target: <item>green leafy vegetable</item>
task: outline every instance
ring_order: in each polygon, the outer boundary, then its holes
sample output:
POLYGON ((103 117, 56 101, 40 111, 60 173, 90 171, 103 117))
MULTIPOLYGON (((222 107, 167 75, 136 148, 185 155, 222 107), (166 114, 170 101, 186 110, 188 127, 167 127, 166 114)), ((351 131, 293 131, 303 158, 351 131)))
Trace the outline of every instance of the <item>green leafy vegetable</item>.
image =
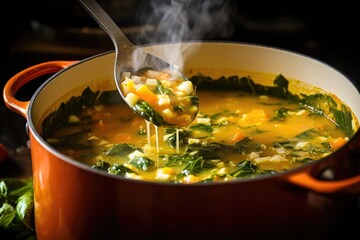
POLYGON ((103 160, 101 160, 97 161, 94 165, 89 166, 92 168, 104 171, 107 171, 108 169, 111 165, 107 162, 103 160))
POLYGON ((133 173, 135 172, 130 169, 120 164, 115 163, 109 168, 108 169, 108 173, 113 175, 117 175, 124 176, 127 174, 125 173, 133 173))
POLYGON ((278 110, 277 108, 275 115, 271 120, 274 121, 284 121, 287 116, 289 116, 289 112, 288 114, 289 109, 285 108, 279 108, 278 110))
POLYGON ((34 212, 33 187, 32 182, 32 178, 24 179, 5 178, 0 180, 0 235, 4 236, 8 236, 12 239, 19 239, 27 237, 35 237, 34 212))
POLYGON ((193 160, 188 161, 187 165, 183 168, 182 173, 182 174, 186 176, 192 174, 194 174, 202 172, 202 170, 207 169, 211 169, 216 167, 216 166, 208 161, 203 160, 202 157, 198 157, 195 159, 191 159, 193 160))
POLYGON ((192 130, 204 131, 202 132, 212 133, 213 131, 212 127, 210 125, 204 124, 197 124, 190 127, 191 131, 192 130))
POLYGON ((140 100, 133 106, 133 110, 138 113, 144 118, 158 126, 169 126, 169 125, 160 114, 156 111, 146 102, 142 100, 140 100))
POLYGON ((115 155, 122 156, 126 156, 135 151, 136 150, 142 151, 141 150, 141 149, 131 144, 124 143, 122 144, 114 144, 109 150, 104 153, 109 156, 115 155))
POLYGON ((71 134, 66 135, 58 139, 47 139, 47 142, 51 144, 53 146, 57 148, 67 148, 82 149, 91 148, 93 147, 93 143, 91 141, 87 141, 86 144, 82 143, 80 139, 87 136, 88 135, 86 134, 90 132, 90 129, 83 129, 85 130, 78 131, 71 134))
POLYGON ((172 91, 168 88, 164 87, 162 83, 160 82, 162 81, 157 80, 157 85, 155 89, 155 92, 158 96, 159 94, 164 95, 170 95, 168 96, 174 95, 172 91))
POLYGON ((355 132, 352 126, 353 117, 351 113, 348 109, 343 103, 341 106, 341 110, 336 109, 334 108, 330 108, 330 111, 333 115, 335 119, 336 124, 343 130, 348 137, 352 137, 355 133, 355 132))
POLYGON ((128 162, 132 165, 141 170, 146 171, 150 169, 155 166, 155 162, 149 158, 144 156, 138 156, 133 158, 128 162))
MULTIPOLYGON (((170 146, 174 148, 176 147, 176 129, 174 128, 166 128, 165 131, 165 133, 169 134, 166 137, 166 141, 168 144, 170 146)), ((179 133, 179 146, 184 146, 187 142, 188 137, 191 135, 191 131, 187 129, 183 128, 179 128, 181 129, 178 129, 179 133)))

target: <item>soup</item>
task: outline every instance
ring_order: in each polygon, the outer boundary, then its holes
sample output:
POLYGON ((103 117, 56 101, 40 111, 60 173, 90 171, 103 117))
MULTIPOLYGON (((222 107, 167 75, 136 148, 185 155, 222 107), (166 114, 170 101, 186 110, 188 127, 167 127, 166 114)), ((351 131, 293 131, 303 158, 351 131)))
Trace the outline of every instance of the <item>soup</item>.
POLYGON ((47 142, 59 151, 98 170, 132 179, 178 183, 198 183, 230 181, 236 179, 247 178, 286 171, 323 158, 340 148, 352 137, 358 127, 358 123, 348 107, 334 96, 315 88, 309 88, 301 93, 296 94, 289 91, 289 80, 280 74, 275 76, 270 74, 244 73, 224 78, 218 70, 197 70, 190 80, 197 86, 197 95, 199 99, 199 109, 195 120, 185 127, 158 127, 149 123, 132 111, 128 106, 121 102, 116 91, 97 93, 87 87, 77 101, 83 103, 77 106, 70 102, 63 104, 61 124, 54 120, 61 114, 53 113, 43 121, 43 135, 47 142), (261 85, 251 79, 256 77, 258 82, 268 82, 273 80, 274 86, 261 85), (222 76, 217 78, 218 73, 222 76))

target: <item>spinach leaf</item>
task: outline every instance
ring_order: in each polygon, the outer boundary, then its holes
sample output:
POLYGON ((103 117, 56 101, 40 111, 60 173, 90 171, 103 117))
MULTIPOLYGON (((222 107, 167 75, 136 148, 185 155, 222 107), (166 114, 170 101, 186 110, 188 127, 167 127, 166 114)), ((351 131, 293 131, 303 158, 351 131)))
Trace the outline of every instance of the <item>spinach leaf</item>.
POLYGON ((259 170, 256 165, 255 165, 250 161, 246 160, 237 164, 238 169, 234 171, 231 173, 229 174, 235 178, 248 178, 260 175, 265 175, 274 174, 278 173, 276 171, 267 169, 263 170, 259 170))
POLYGON ((135 172, 130 169, 120 164, 114 163, 111 167, 107 170, 109 174, 116 175, 125 176, 127 172, 128 173, 133 173, 135 172))
POLYGON ((58 139, 47 139, 48 143, 56 148, 71 148, 79 150, 81 149, 92 148, 94 144, 90 141, 85 142, 87 143, 83 143, 79 140, 85 136, 92 130, 88 129, 84 129, 64 136, 58 139))
POLYGON ((209 77, 199 74, 201 75, 193 76, 190 79, 195 86, 207 89, 230 90, 239 90, 237 91, 258 95, 266 95, 294 101, 299 101, 299 97, 291 93, 288 89, 289 82, 283 75, 279 74, 275 76, 274 82, 274 86, 265 86, 260 84, 256 84, 249 76, 245 77, 231 76, 227 78, 223 76, 217 79, 213 79, 209 77))
POLYGON ((255 151, 259 151, 261 148, 261 144, 255 141, 248 137, 245 137, 245 138, 241 140, 233 145, 229 145, 216 142, 211 142, 205 145, 198 143, 191 144, 186 147, 185 152, 190 153, 195 151, 198 156, 202 156, 205 159, 219 159, 218 153, 221 152, 228 152, 249 153, 255 151))
POLYGON ((163 86, 164 85, 160 82, 162 81, 157 80, 157 85, 155 89, 155 92, 158 96, 159 94, 164 95, 170 95, 168 96, 174 95, 172 91, 169 89, 163 86))
POLYGON ((53 133, 59 127, 63 124, 67 122, 69 116, 79 111, 83 107, 95 106, 96 100, 99 95, 99 92, 92 92, 88 86, 82 93, 81 96, 76 96, 78 97, 73 96, 65 103, 61 103, 57 111, 53 112, 47 116, 44 120, 42 124, 43 130, 43 136, 45 139, 53 133))
POLYGON ((192 130, 204 131, 202 132, 212 133, 213 131, 212 127, 210 125, 204 124, 197 124, 190 127, 191 131, 192 130))
POLYGON ((336 124, 343 130, 348 137, 352 137, 355 133, 355 132, 352 126, 353 117, 352 114, 344 104, 341 105, 341 110, 336 109, 331 107, 330 110, 330 111, 333 115, 335 119, 336 124))
POLYGON ((106 155, 109 156, 115 155, 122 156, 126 156, 133 152, 137 150, 141 151, 141 149, 136 147, 135 145, 124 143, 120 144, 116 144, 112 145, 110 149, 105 152, 106 155))
POLYGON ((189 160, 186 166, 183 168, 182 173, 182 174, 186 176, 192 174, 196 174, 201 172, 206 169, 211 169, 216 167, 215 165, 208 161, 203 160, 202 157, 198 157, 195 159, 189 160))
POLYGON ((290 110, 287 108, 280 108, 276 110, 275 115, 271 120, 272 121, 284 121, 289 114, 288 111, 290 110))
POLYGON ((0 180, 0 235, 12 235, 14 239, 27 236, 35 236, 34 213, 33 187, 32 182, 32 178, 26 179, 5 178, 0 180))
POLYGON ((261 150, 261 144, 248 137, 246 137, 239 141, 240 142, 235 143, 234 148, 237 152, 248 153, 261 150))
POLYGON ((155 162, 149 158, 144 156, 137 156, 133 158, 128 162, 132 165, 141 170, 146 171, 150 169, 155 166, 155 162))
POLYGON ((94 165, 89 166, 92 168, 104 171, 107 171, 108 169, 111 165, 107 162, 103 160, 101 160, 97 161, 94 165))
POLYGON ((257 167, 250 161, 245 160, 245 161, 240 162, 237 166, 238 168, 237 170, 229 174, 232 176, 236 178, 243 177, 248 177, 253 176, 256 172, 257 167))
POLYGON ((138 113, 144 118, 158 126, 169 126, 169 125, 159 113, 154 109, 146 102, 142 100, 140 100, 133 106, 133 110, 138 113))
MULTIPOLYGON (((174 148, 176 147, 176 129, 174 128, 166 128, 165 131, 168 135, 166 135, 166 141, 168 144, 170 146, 174 148)), ((182 128, 178 129, 179 133, 179 146, 184 146, 187 142, 188 137, 191 135, 191 131, 185 128, 182 128)))

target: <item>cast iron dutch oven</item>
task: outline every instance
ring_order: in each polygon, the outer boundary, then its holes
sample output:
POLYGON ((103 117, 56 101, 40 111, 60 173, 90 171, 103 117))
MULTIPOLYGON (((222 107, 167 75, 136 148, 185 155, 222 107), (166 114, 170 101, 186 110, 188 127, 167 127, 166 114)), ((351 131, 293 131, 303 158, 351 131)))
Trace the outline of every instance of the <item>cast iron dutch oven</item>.
MULTIPOLYGON (((266 237, 289 238, 317 237, 321 239, 327 237, 337 226, 336 221, 347 206, 335 206, 339 202, 345 202, 358 196, 360 191, 359 158, 359 132, 342 148, 333 154, 323 159, 283 173, 250 179, 221 183, 192 184, 194 185, 147 182, 115 176, 93 169, 62 154, 46 143, 41 134, 41 120, 78 89, 88 85, 102 89, 113 85, 100 84, 105 81, 113 82, 114 52, 108 52, 79 61, 56 61, 41 63, 23 70, 10 79, 5 86, 3 94, 5 102, 8 108, 27 119, 31 150, 35 205, 35 216, 36 232, 38 240, 73 239, 131 239, 164 237, 174 239, 229 237, 249 239, 266 237), (51 73, 47 81, 42 84, 29 101, 18 100, 15 96, 20 87, 37 78, 51 73), (322 179, 323 173, 331 171, 332 179, 322 179)), ((358 118, 360 117, 360 92, 348 78, 335 69, 321 62, 300 54, 270 47, 239 43, 209 42, 187 42, 145 46, 146 50, 165 59, 180 65, 184 62, 183 67, 205 67, 234 68, 253 71, 280 73, 287 77, 301 80, 335 94, 349 106, 358 118), (179 51, 181 58, 171 59, 166 53, 179 51)))

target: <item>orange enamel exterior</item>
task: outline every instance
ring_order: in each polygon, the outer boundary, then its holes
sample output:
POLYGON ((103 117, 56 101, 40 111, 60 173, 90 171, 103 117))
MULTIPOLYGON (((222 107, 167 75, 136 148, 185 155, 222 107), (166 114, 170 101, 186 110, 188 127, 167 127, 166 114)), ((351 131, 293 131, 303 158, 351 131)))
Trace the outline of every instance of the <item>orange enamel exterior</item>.
MULTIPOLYGON (((197 185, 178 185, 147 182, 125 179, 121 177, 108 175, 71 160, 50 147, 41 137, 38 127, 40 123, 39 117, 45 110, 39 110, 45 99, 51 102, 55 92, 50 92, 51 85, 62 86, 75 84, 73 80, 63 82, 67 74, 79 74, 78 80, 85 76, 84 69, 88 69, 90 75, 102 74, 112 68, 112 64, 104 63, 108 67, 102 68, 103 62, 111 62, 113 54, 107 53, 83 62, 50 62, 31 67, 19 73, 9 80, 4 89, 4 100, 9 109, 23 116, 28 120, 31 150, 35 205, 35 219, 37 239, 42 240, 55 239, 129 239, 165 237, 175 239, 202 237, 222 238, 238 236, 254 238, 267 237, 275 237, 297 239, 308 237, 324 237, 339 213, 339 207, 324 210, 323 201, 326 205, 330 201, 335 204, 341 199, 356 197, 360 190, 360 179, 358 166, 360 143, 358 133, 341 149, 327 158, 295 170, 276 175, 226 183, 197 185), (58 75, 50 79, 31 101, 23 102, 15 98, 16 91, 24 84, 42 75, 61 70, 58 75), (338 180, 322 181, 314 177, 330 167, 338 180), (100 67, 95 71, 91 66, 92 62, 100 67)), ((220 44, 209 44, 210 49, 222 48, 220 44)), ((239 45, 231 45, 235 54, 238 50, 239 45)), ((251 50, 252 46, 245 46, 244 54, 251 50)))

